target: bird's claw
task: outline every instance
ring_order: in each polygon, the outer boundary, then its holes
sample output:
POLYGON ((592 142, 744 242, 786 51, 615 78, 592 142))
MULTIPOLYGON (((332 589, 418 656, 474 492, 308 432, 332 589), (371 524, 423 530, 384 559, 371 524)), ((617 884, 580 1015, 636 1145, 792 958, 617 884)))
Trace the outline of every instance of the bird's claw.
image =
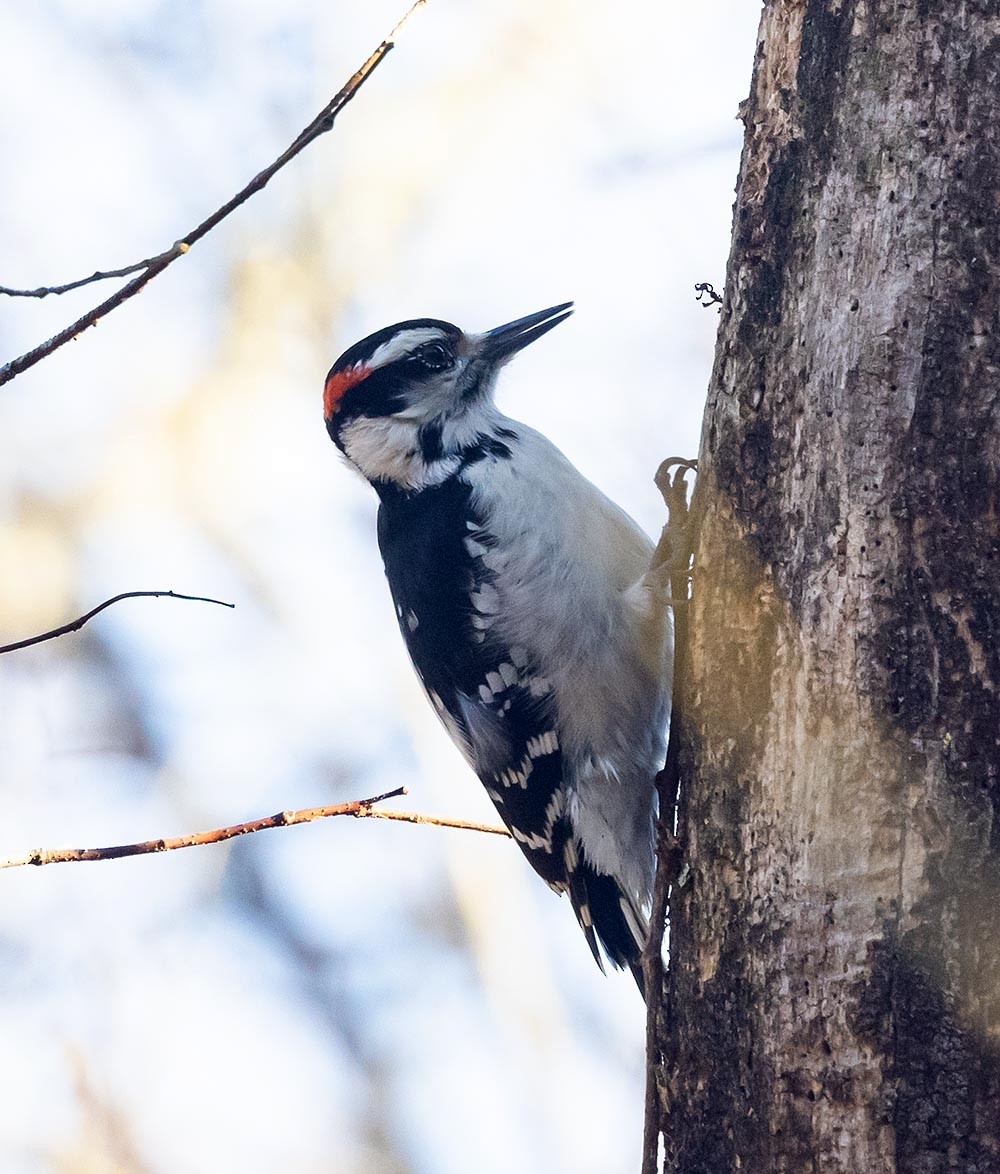
MULTIPOLYGON (((690 517, 688 503, 688 486, 686 478, 688 472, 697 470, 697 460, 671 456, 661 463, 654 478, 668 511, 668 521, 664 527, 653 558, 652 567, 657 568, 666 568, 670 579, 677 578, 678 587, 686 576, 690 558, 690 517)), ((688 597, 685 590, 682 598, 688 597)))
POLYGON ((654 477, 654 481, 669 509, 673 505, 672 495, 676 494, 680 485, 684 484, 685 489, 684 479, 688 471, 697 472, 698 464, 697 460, 674 456, 662 461, 654 477), (671 471, 676 468, 676 472, 671 477, 671 471))

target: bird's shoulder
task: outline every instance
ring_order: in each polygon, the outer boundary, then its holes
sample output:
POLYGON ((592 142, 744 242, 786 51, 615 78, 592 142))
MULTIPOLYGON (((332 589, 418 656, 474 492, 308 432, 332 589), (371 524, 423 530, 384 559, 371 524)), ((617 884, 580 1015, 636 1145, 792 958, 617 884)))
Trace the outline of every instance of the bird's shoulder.
POLYGON ((555 444, 539 432, 516 421, 507 421, 505 430, 511 455, 508 460, 477 463, 463 470, 462 477, 471 487, 470 502, 484 516, 500 544, 515 547, 529 533, 543 533, 548 541, 588 559, 596 558, 611 565, 611 583, 630 583, 647 569, 654 545, 638 524, 575 466, 555 444))

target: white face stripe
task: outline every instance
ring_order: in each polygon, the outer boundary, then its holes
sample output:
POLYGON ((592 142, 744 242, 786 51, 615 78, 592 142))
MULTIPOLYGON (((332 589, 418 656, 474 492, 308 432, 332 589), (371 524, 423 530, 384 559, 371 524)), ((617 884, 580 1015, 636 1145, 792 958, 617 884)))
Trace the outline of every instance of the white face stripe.
POLYGON ((443 340, 450 341, 439 328, 425 327, 405 330, 395 335, 376 349, 366 362, 366 366, 372 370, 402 358, 424 343, 443 340))

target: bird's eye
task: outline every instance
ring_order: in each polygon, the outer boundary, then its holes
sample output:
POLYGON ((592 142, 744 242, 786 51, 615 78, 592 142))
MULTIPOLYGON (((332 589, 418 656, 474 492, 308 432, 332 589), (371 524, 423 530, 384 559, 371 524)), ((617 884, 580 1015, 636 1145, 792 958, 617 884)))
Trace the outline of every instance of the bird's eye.
POLYGON ((453 359, 447 348, 440 343, 428 343, 421 347, 415 353, 414 357, 423 367, 429 370, 442 370, 452 366, 453 359))

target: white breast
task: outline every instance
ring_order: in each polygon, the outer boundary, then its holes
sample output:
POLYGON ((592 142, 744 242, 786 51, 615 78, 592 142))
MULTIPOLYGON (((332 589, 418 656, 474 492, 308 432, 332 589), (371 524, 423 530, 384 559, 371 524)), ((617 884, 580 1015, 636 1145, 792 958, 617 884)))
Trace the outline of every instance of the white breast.
POLYGON ((497 540, 492 559, 499 602, 494 626, 506 642, 527 648, 536 667, 551 678, 560 721, 562 744, 571 755, 608 757, 617 763, 628 757, 646 758, 651 751, 649 727, 663 709, 664 682, 669 687, 670 617, 644 580, 654 544, 626 514, 580 474, 546 438, 521 424, 510 422, 518 437, 511 460, 481 461, 463 474, 473 487, 473 500, 497 540))

